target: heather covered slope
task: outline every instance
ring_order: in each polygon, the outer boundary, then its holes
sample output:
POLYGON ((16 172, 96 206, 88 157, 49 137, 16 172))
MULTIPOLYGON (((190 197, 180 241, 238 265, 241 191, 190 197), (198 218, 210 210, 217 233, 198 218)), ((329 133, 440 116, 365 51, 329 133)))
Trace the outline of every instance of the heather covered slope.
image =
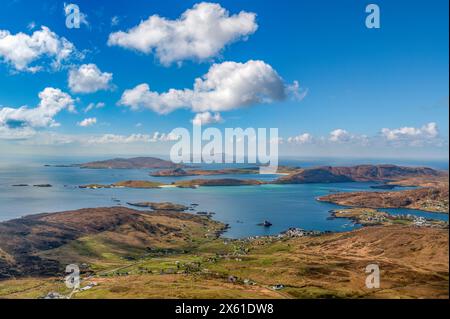
POLYGON ((35 215, 0 223, 0 277, 54 275, 60 272, 65 263, 79 262, 86 259, 102 259, 103 253, 114 252, 119 256, 131 256, 143 254, 150 248, 168 248, 173 247, 180 249, 189 245, 191 236, 214 236, 223 226, 206 218, 184 213, 168 211, 160 211, 144 212, 121 207, 86 209, 60 213, 35 215), (61 247, 73 247, 67 250, 61 247))
MULTIPOLYGON (((0 298, 38 298, 54 291, 67 295, 68 291, 62 280, 61 266, 71 263, 82 265, 82 286, 95 281, 95 286, 75 294, 73 298, 448 298, 448 229, 399 225, 366 227, 351 232, 299 237, 268 237, 249 240, 226 240, 216 237, 223 225, 202 217, 176 212, 144 212, 114 207, 42 215, 0 224, 2 237, 0 243, 0 265, 14 266, 16 278, 0 280, 0 298), (381 288, 367 290, 365 267, 375 262, 381 269, 381 288), (28 258, 38 258, 42 262, 31 264, 22 262, 28 258), (45 272, 40 272, 51 260, 55 269, 47 267, 45 272), (272 289, 277 284, 283 285, 281 290, 272 289)), ((11 267, 2 271, 11 274, 11 267)))
POLYGON ((380 208, 404 208, 415 209, 433 212, 439 212, 448 213, 449 192, 447 187, 440 187, 438 188, 422 188, 410 190, 387 192, 356 192, 332 194, 318 198, 321 201, 334 203, 339 205, 359 207, 380 208))

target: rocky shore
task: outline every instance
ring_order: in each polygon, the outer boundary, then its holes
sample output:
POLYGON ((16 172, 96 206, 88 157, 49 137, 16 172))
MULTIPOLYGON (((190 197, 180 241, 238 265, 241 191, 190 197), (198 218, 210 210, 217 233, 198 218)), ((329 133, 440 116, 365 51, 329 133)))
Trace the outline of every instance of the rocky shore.
POLYGON ((389 192, 353 192, 332 194, 317 198, 319 201, 328 202, 344 206, 358 207, 375 208, 402 208, 415 209, 440 213, 449 213, 449 208, 448 204, 449 198, 448 188, 438 187, 440 188, 423 188, 408 190, 389 192))

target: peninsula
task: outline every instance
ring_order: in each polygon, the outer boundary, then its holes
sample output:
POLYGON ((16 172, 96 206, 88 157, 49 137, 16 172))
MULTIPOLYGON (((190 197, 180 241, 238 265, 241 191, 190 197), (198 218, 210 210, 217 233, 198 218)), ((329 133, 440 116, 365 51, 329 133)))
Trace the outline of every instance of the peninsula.
POLYGON ((418 189, 387 192, 358 192, 340 193, 332 194, 318 198, 319 201, 329 202, 344 206, 375 208, 401 208, 416 209, 426 211, 442 213, 449 213, 449 193, 448 188, 439 187, 435 188, 428 187, 418 189))

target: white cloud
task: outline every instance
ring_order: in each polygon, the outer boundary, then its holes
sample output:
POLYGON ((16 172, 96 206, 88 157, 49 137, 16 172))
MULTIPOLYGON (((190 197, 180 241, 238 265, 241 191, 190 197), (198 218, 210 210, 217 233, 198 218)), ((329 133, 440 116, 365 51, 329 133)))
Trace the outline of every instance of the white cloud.
POLYGON ((14 35, 6 30, 0 30, 0 59, 11 65, 15 70, 20 71, 37 72, 43 68, 42 64, 33 63, 47 58, 51 59, 53 68, 59 68, 62 62, 76 53, 74 45, 66 39, 57 35, 48 28, 42 25, 41 30, 35 31, 31 36, 24 33, 18 33, 14 35))
POLYGON ((89 103, 89 105, 85 108, 84 112, 87 113, 94 109, 100 109, 105 107, 106 105, 106 104, 102 102, 97 102, 99 103, 89 103))
POLYGON ((344 129, 337 129, 330 132, 328 139, 329 142, 341 144, 346 143, 351 143, 366 146, 373 140, 366 135, 360 134, 353 134, 344 129))
POLYGON ((347 131, 343 129, 337 129, 330 132, 329 140, 332 142, 339 142, 337 143, 347 142, 351 140, 352 139, 352 135, 347 131))
POLYGON ((17 140, 28 139, 34 136, 35 136, 36 132, 35 130, 29 127, 17 128, 10 128, 6 126, 2 126, 0 123, 0 140, 17 140))
POLYGON ((120 135, 112 134, 106 134, 89 138, 86 140, 82 141, 82 143, 93 144, 123 144, 144 143, 167 142, 176 141, 180 138, 172 133, 167 134, 165 133, 155 132, 153 135, 143 134, 120 135))
POLYGON ((420 128, 409 127, 405 127, 394 129, 383 128, 381 131, 383 137, 390 141, 397 140, 406 139, 429 138, 434 138, 439 135, 439 131, 436 123, 432 122, 425 125, 420 128))
POLYGON ((381 136, 387 141, 394 144, 408 144, 414 146, 420 146, 427 143, 441 143, 439 136, 439 130, 437 125, 435 122, 431 122, 426 124, 419 128, 411 127, 403 127, 394 129, 384 128, 381 131, 381 136))
POLYGON ((22 145, 53 146, 56 145, 66 145, 75 143, 82 139, 80 137, 72 135, 66 135, 53 132, 46 132, 42 131, 40 132, 35 132, 35 135, 31 138, 29 138, 21 142, 22 145))
POLYGON ((223 121, 223 120, 220 114, 220 113, 203 112, 203 113, 197 113, 192 122, 195 125, 205 125, 224 122, 223 121))
POLYGON ((242 11, 238 14, 232 15, 218 4, 202 2, 183 13, 178 20, 170 20, 153 14, 146 20, 126 32, 121 31, 110 34, 108 42, 109 46, 118 46, 139 51, 148 54, 154 53, 163 65, 167 65, 185 60, 206 60, 217 56, 226 45, 253 34, 257 29, 256 14, 242 11))
POLYGON ((172 89, 163 93, 151 91, 148 84, 141 84, 130 90, 126 90, 123 94, 119 104, 130 107, 135 110, 144 107, 160 114, 167 114, 179 108, 188 108, 195 112, 204 112, 211 111, 218 112, 231 110, 256 104, 284 100, 288 94, 288 87, 272 67, 262 61, 255 61, 251 60, 245 63, 225 62, 218 64, 214 64, 204 76, 195 80, 193 89, 172 89))
POLYGON ((87 127, 95 125, 97 123, 97 119, 95 118, 87 118, 82 121, 76 124, 79 126, 83 127, 87 127))
MULTIPOLYGON (((54 132, 42 131, 32 131, 29 135, 25 135, 26 131, 21 131, 23 134, 23 138, 19 135, 13 137, 9 137, 9 139, 24 140, 19 142, 22 145, 43 145, 50 146, 71 145, 85 146, 90 147, 94 145, 118 145, 137 144, 164 143, 173 142, 179 140, 179 137, 173 134, 156 132, 152 134, 133 134, 129 135, 111 134, 92 135, 78 134, 62 134, 54 132)), ((0 127, 0 138, 7 139, 2 136, 2 127, 0 127)))
POLYGON ((65 109, 72 112, 75 110, 74 101, 70 95, 61 91, 60 89, 48 88, 39 93, 40 102, 38 106, 34 108, 28 108, 26 105, 19 108, 12 108, 8 107, 0 108, 0 128, 1 132, 0 137, 8 135, 12 137, 17 136, 21 138, 32 135, 35 129, 38 128, 55 127, 60 125, 53 119, 58 113, 65 109))
POLYGON ((287 138, 289 143, 302 144, 310 143, 313 141, 313 137, 311 134, 307 133, 304 133, 297 136, 287 138))
POLYGON ((110 88, 113 77, 113 73, 101 72, 100 69, 94 64, 84 64, 77 69, 73 69, 69 71, 69 75, 68 80, 69 86, 72 92, 77 93, 93 93, 102 90, 106 90, 110 88))
POLYGON ((150 137, 149 135, 137 134, 133 134, 129 136, 120 135, 112 134, 105 134, 103 135, 98 137, 94 137, 90 138, 87 140, 87 144, 126 144, 140 142, 149 142, 150 137))
POLYGON ((179 140, 179 136, 172 133, 165 133, 155 132, 151 138, 151 142, 170 142, 179 140))

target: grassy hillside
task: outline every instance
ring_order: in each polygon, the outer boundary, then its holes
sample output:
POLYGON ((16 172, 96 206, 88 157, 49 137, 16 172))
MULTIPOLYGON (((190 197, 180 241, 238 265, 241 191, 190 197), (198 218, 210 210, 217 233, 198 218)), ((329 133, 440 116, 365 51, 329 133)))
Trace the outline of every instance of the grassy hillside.
MULTIPOLYGON (((248 240, 227 240, 217 237, 224 226, 207 218, 178 212, 143 212, 120 208, 103 208, 42 216, 37 218, 39 230, 43 223, 57 223, 66 227, 75 226, 80 227, 78 236, 54 248, 35 246, 31 254, 45 260, 56 260, 60 266, 75 263, 82 265, 83 286, 96 282, 91 289, 74 294, 72 298, 418 298, 423 297, 448 298, 448 229, 397 225, 367 227, 356 231, 307 237, 267 237, 248 240), (374 263, 379 264, 381 271, 381 288, 372 290, 365 288, 365 266, 374 263), (273 285, 283 284, 283 290, 274 290, 273 285), (113 226, 100 229, 105 223, 113 226)), ((50 292, 69 293, 63 282, 63 273, 59 272, 52 275, 24 275, 17 278, 0 281, 0 298, 39 298, 50 292)), ((17 253, 0 243, 4 262, 13 262, 17 253)), ((39 238, 33 226, 29 226, 34 238, 39 238)))

